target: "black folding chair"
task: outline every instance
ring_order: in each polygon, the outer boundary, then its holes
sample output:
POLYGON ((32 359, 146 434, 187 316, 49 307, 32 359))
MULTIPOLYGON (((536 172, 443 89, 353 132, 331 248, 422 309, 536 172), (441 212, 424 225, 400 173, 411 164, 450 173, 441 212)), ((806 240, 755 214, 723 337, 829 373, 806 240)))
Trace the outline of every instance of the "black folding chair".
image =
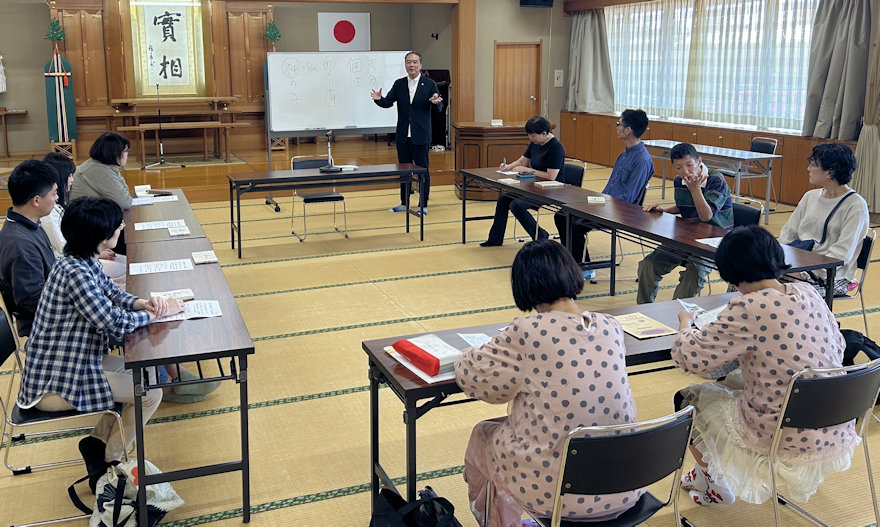
MULTIPOLYGON (((683 462, 690 439, 694 408, 689 405, 676 413, 652 420, 634 423, 602 426, 579 427, 570 431, 564 440, 551 518, 533 518, 544 527, 626 527, 640 525, 665 506, 673 504, 676 527, 681 527, 678 498, 678 491, 683 462), (632 507, 615 519, 588 523, 562 520, 561 516, 564 494, 602 495, 638 490, 674 474, 667 501, 661 502, 647 490, 632 507)), ((486 521, 488 525, 490 503, 487 498, 486 521)))
MULTIPOLYGON (((555 180, 563 183, 572 185, 581 188, 586 166, 586 163, 578 161, 577 163, 566 162, 555 178, 555 180)), ((542 209, 551 211, 552 213, 558 212, 559 208, 549 205, 542 205, 531 208, 536 211, 536 226, 533 239, 537 239, 540 227, 539 228, 540 214, 542 209)), ((514 222, 513 238, 521 242, 525 241, 525 238, 516 239, 517 222, 514 222)))
POLYGON ((780 526, 779 503, 787 505, 805 517, 822 526, 828 525, 792 502, 777 492, 775 469, 778 447, 781 440, 783 428, 818 429, 839 425, 860 418, 857 428, 864 450, 871 499, 874 510, 876 524, 880 526, 880 515, 865 431, 880 390, 880 358, 867 363, 839 368, 801 370, 793 375, 788 387, 774 434, 768 459, 773 493, 778 499, 773 500, 776 526, 780 526))
MULTIPOLYGON (((347 227, 347 213, 344 196, 336 191, 335 185, 329 191, 320 192, 298 193, 294 188, 293 195, 291 218, 291 234, 297 236, 300 242, 303 242, 307 236, 306 213, 306 205, 312 203, 333 203, 333 228, 348 238, 347 227), (298 195, 302 201, 303 211, 303 235, 301 236, 295 232, 294 221, 295 199, 298 195), (336 203, 342 202, 343 210, 344 226, 342 232, 338 227, 336 216, 336 203)), ((300 159, 295 157, 290 160, 291 170, 297 169, 316 168, 327 165, 328 162, 326 158, 320 158, 300 159)))

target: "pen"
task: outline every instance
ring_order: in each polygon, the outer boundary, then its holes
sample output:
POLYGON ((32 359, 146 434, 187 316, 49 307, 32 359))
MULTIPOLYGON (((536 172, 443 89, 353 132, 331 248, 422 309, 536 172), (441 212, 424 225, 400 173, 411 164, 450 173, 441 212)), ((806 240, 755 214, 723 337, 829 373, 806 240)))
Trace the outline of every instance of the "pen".
POLYGON ((507 165, 506 156, 504 156, 503 159, 503 164, 506 165, 507 165))

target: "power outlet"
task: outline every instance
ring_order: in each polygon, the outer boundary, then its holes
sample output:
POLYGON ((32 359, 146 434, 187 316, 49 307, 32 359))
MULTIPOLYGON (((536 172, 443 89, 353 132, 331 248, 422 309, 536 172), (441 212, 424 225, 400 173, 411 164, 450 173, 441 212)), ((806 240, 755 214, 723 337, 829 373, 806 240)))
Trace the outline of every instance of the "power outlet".
POLYGON ((563 76, 564 70, 559 69, 554 71, 554 87, 563 87, 563 76))

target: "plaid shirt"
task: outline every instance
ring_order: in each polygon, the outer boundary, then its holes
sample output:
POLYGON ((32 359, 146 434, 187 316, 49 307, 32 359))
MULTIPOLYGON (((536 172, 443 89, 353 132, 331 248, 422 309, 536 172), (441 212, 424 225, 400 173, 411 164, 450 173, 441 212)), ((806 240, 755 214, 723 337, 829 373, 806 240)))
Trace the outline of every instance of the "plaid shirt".
POLYGON ((109 344, 109 339, 121 340, 125 334, 149 323, 149 314, 145 311, 130 311, 138 298, 123 291, 104 274, 100 263, 93 259, 85 260, 67 254, 57 259, 50 273, 38 305, 31 334, 25 346, 26 356, 24 371, 17 401, 21 407, 32 407, 45 393, 56 393, 78 410, 86 412, 112 408, 114 399, 108 382, 103 372, 101 359, 109 344))

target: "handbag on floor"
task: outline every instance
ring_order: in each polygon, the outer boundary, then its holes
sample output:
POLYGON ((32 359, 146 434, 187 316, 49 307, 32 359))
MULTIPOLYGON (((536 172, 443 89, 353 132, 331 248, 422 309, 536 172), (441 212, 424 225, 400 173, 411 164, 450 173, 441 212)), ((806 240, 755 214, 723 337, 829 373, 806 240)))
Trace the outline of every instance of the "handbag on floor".
MULTIPOLYGON (((92 514, 89 524, 90 527, 137 527, 138 518, 137 503, 138 483, 136 459, 128 461, 112 463, 98 481, 96 488, 96 501, 94 511, 85 506, 74 491, 74 485, 88 478, 88 475, 74 483, 68 490, 71 499, 78 508, 87 514, 92 514)), ((168 512, 181 506, 184 502, 168 482, 148 485, 146 499, 148 514, 148 527, 155 527, 168 512)), ((147 475, 158 474, 162 472, 149 461, 144 461, 147 475)))
POLYGON ((376 499, 374 510, 370 523, 370 527, 462 527, 460 523, 454 516, 454 506, 446 499, 438 496, 429 485, 424 490, 418 491, 419 499, 411 503, 407 503, 401 496, 391 489, 383 488, 376 499))

